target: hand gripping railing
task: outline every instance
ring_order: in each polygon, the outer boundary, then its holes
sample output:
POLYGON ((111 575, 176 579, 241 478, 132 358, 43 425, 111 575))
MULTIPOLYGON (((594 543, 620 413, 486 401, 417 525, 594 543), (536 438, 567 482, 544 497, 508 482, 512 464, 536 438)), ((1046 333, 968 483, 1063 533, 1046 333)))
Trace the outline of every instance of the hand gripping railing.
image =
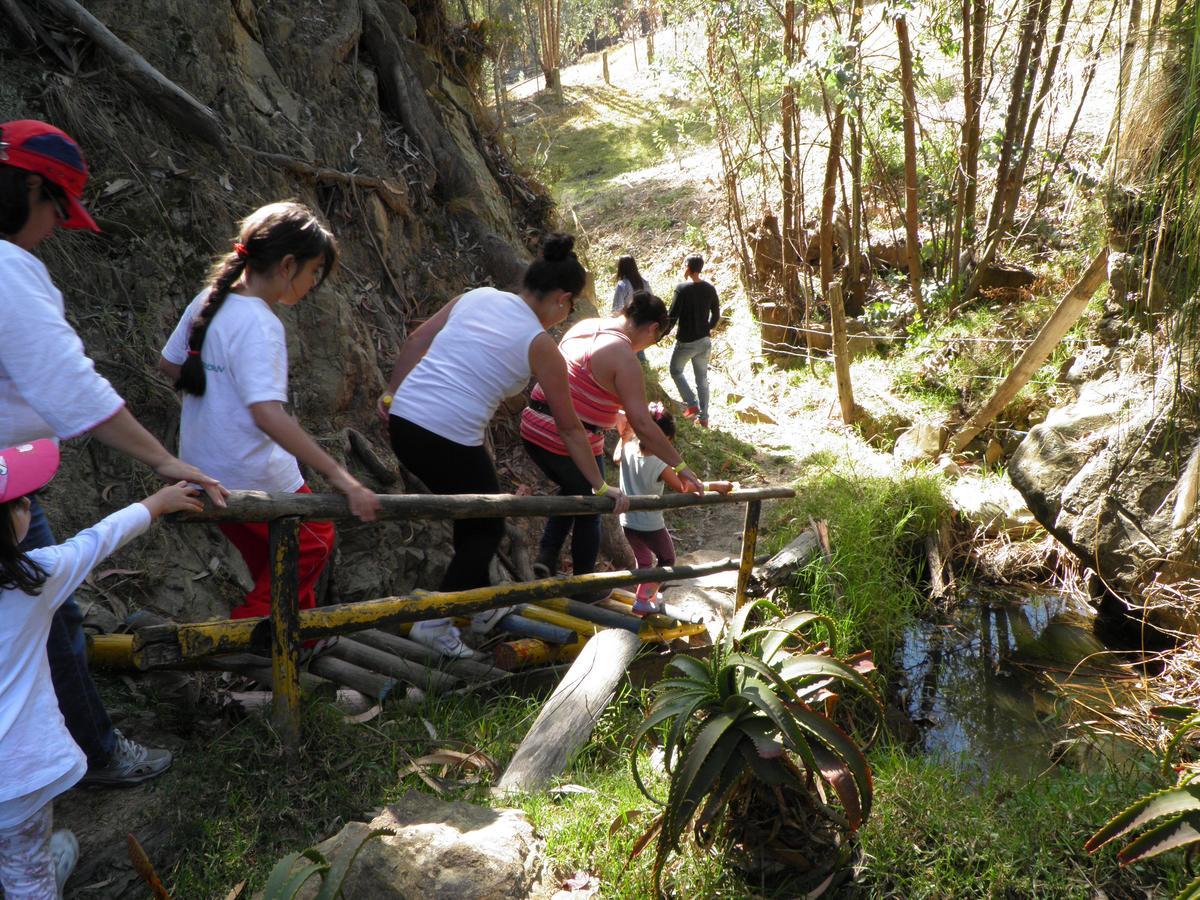
MULTIPOLYGON (((771 487, 720 493, 630 496, 630 510, 660 510, 734 503, 746 503, 740 560, 727 559, 698 565, 662 567, 553 578, 453 592, 416 591, 409 595, 299 610, 297 572, 300 521, 353 519, 345 496, 331 494, 233 492, 224 508, 173 517, 176 522, 268 522, 272 613, 270 617, 139 628, 134 641, 134 654, 145 666, 157 665, 264 646, 269 636, 272 658, 274 721, 287 747, 296 748, 300 735, 300 652, 302 640, 369 629, 376 625, 459 615, 551 597, 574 595, 649 581, 677 580, 737 569, 736 605, 743 604, 753 567, 762 501, 794 497, 792 488, 771 487)), ((550 516, 612 512, 611 498, 590 496, 449 495, 379 495, 378 520, 550 516)))

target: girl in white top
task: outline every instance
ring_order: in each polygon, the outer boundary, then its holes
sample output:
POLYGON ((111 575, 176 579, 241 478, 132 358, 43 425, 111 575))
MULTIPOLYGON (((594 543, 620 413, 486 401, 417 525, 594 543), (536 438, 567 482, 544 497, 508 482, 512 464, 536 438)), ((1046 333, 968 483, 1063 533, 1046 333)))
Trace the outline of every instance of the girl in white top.
MULTIPOLYGON (((209 285, 192 302, 162 350, 160 367, 184 393, 180 435, 180 458, 219 474, 228 489, 276 492, 309 492, 299 469, 299 461, 323 474, 333 488, 347 495, 352 513, 371 522, 379 505, 376 497, 318 445, 286 410, 288 366, 285 329, 271 307, 296 305, 327 277, 337 260, 336 240, 308 208, 292 201, 263 206, 243 221, 232 251, 216 262, 209 285)), ((256 583, 243 604, 231 610, 234 618, 262 616, 270 613, 270 582, 267 523, 222 523, 221 529, 242 554, 256 583)), ((334 530, 330 522, 304 522, 301 529, 299 575, 300 609, 315 606, 315 586, 333 548, 334 530)))
MULTIPOLYGON (((621 439, 614 454, 614 461, 619 464, 621 489, 629 496, 662 496, 667 485, 677 492, 694 491, 697 485, 684 482, 672 467, 658 457, 643 450, 626 418, 622 416, 618 421, 618 431, 621 439)), ((621 522, 639 568, 674 565, 676 558, 673 544, 662 510, 627 511, 621 515, 621 522)), ((647 615, 661 611, 662 605, 657 583, 648 582, 638 585, 633 610, 636 615, 647 615)), ((669 441, 675 438, 675 421, 660 401, 649 403, 649 413, 669 441)), ((703 489, 725 494, 733 489, 732 482, 703 482, 703 489)))
MULTIPOLYGON (((566 365, 547 329, 562 322, 574 310, 574 299, 588 278, 573 250, 574 239, 568 235, 550 235, 544 239, 542 254, 527 268, 519 294, 486 288, 469 291, 447 304, 411 335, 401 348, 386 393, 380 398, 379 413, 388 419, 393 448, 400 462, 436 494, 500 493, 496 471, 484 444, 486 429, 501 400, 524 391, 532 374, 542 384, 548 405, 571 456, 597 493, 613 496, 617 513, 627 505, 620 491, 606 484, 569 396, 566 365)), ((467 519, 454 522, 454 555, 438 589, 442 591, 458 591, 490 585, 489 566, 504 533, 503 519, 467 519)), ((470 653, 447 618, 414 624, 411 636, 449 656, 464 656, 470 653)))
POLYGON ((81 780, 87 768, 87 759, 68 731, 55 696, 46 647, 52 617, 98 563, 147 529, 153 520, 166 513, 203 509, 198 490, 182 481, 113 514, 63 544, 22 552, 19 548, 31 521, 31 494, 49 481, 58 467, 58 450, 54 441, 43 439, 0 451, 0 881, 6 897, 23 900, 56 900, 78 856, 78 845, 70 831, 51 833, 53 799, 81 780))

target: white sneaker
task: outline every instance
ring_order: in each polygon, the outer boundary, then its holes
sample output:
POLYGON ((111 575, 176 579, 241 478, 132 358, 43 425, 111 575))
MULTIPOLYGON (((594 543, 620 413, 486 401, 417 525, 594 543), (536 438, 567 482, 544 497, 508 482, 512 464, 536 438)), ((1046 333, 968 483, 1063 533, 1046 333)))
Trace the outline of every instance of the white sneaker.
POLYGON ((417 622, 411 627, 409 638, 437 651, 443 656, 450 659, 460 659, 472 657, 474 653, 461 639, 460 631, 446 619, 437 619, 417 622))
POLYGON ((496 609, 484 610, 476 613, 472 616, 471 627, 472 633, 480 635, 486 634, 493 630, 503 617, 513 611, 513 607, 501 607, 496 609))
POLYGON ((62 897, 64 886, 77 865, 80 853, 79 843, 72 831, 63 829, 53 832, 50 839, 50 849, 54 862, 58 897, 62 897))

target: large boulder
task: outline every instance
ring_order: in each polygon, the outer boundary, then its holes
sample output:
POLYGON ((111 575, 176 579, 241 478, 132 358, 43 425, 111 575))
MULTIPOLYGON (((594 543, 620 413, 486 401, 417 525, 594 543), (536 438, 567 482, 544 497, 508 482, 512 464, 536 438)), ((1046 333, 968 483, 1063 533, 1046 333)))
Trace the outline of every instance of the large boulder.
MULTIPOLYGON (((1192 405, 1179 392, 1180 379, 1186 384, 1196 367, 1168 354, 1155 359, 1145 345, 1098 378, 1081 386, 1076 401, 1050 411, 1044 423, 1034 427, 1012 456, 1008 474, 1039 522, 1065 545, 1116 594, 1140 607, 1155 584, 1196 576, 1195 517, 1183 527, 1174 528, 1175 505, 1186 460, 1200 437, 1200 429, 1192 405)), ((1178 610, 1168 618, 1179 622, 1178 610)))
MULTIPOLYGON (((343 886, 343 896, 376 900, 462 900, 516 900, 549 897, 553 892, 544 876, 544 842, 538 838, 523 811, 483 807, 463 802, 446 801, 412 789, 368 823, 353 822, 316 848, 331 860, 338 856, 341 845, 361 842, 370 830, 387 829, 394 833, 364 843, 343 886)), ((311 899, 318 892, 314 879, 300 896, 311 899)))

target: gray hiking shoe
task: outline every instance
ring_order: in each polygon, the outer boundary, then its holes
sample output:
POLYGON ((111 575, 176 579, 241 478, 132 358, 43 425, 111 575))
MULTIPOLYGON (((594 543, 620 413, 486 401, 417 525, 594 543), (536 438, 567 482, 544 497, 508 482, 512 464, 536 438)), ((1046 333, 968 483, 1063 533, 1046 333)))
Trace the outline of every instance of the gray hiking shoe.
POLYGON ((107 765, 97 768, 90 768, 80 783, 85 786, 132 786, 158 776, 169 768, 174 758, 170 750, 146 747, 125 737, 119 730, 115 729, 116 745, 107 765))
POLYGON ((63 829, 52 833, 49 844, 55 868, 55 874, 58 896, 62 897, 64 886, 77 865, 80 853, 79 843, 72 831, 63 829))

